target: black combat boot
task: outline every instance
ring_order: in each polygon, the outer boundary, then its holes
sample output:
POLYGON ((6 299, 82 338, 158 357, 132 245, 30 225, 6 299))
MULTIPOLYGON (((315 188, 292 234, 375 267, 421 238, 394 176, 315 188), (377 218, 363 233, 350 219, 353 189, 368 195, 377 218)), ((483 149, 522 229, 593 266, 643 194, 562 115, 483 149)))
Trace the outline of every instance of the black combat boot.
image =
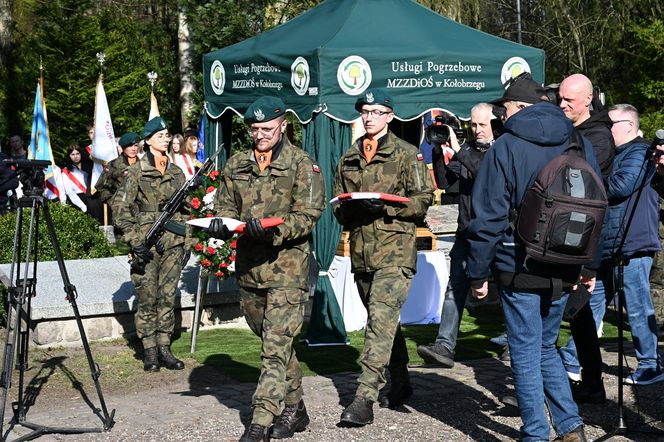
POLYGON ((413 390, 409 378, 407 377, 402 381, 391 381, 390 389, 386 395, 379 397, 379 406, 382 408, 387 408, 394 409, 404 404, 405 401, 413 395, 413 390))
POLYGON ((276 419, 276 421, 272 429, 271 437, 276 439, 289 438, 293 436, 295 432, 300 432, 305 430, 310 421, 303 399, 296 404, 285 406, 283 411, 276 419))
POLYGON ((354 426, 352 427, 362 426, 373 423, 374 418, 373 409, 373 401, 370 400, 363 397, 356 397, 353 401, 342 413, 339 424, 342 426, 354 426))
POLYGON ((184 367, 184 363, 180 360, 174 357, 174 355, 172 354, 168 345, 158 345, 159 354, 159 358, 161 365, 168 369, 173 370, 182 370, 184 367))
POLYGON ((157 349, 156 347, 151 347, 144 350, 144 371, 155 372, 159 371, 160 367, 158 360, 157 349))
POLYGON ((269 428, 258 424, 250 424, 250 425, 240 439, 239 442, 269 442, 270 438, 269 433, 269 428))

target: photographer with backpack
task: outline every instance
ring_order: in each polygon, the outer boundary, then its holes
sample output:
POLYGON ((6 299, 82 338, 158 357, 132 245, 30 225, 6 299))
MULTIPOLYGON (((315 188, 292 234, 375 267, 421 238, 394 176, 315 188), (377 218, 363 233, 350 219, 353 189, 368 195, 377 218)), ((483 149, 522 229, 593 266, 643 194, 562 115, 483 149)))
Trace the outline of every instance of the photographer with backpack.
MULTIPOLYGON (((594 274, 588 273, 582 278, 583 264, 566 262, 585 262, 598 239, 597 229, 601 229, 602 219, 592 219, 592 214, 576 208, 566 211, 568 217, 566 227, 560 230, 562 237, 535 230, 530 237, 521 237, 514 231, 520 227, 518 217, 530 218, 532 213, 522 210, 523 197, 528 195, 530 205, 539 198, 533 188, 537 178, 539 184, 546 180, 540 174, 553 160, 565 155, 572 143, 577 144, 572 124, 560 108, 546 101, 544 89, 526 73, 510 81, 504 95, 494 103, 505 106, 507 118, 503 134, 486 154, 473 187, 472 198, 473 212, 468 231, 470 251, 468 258, 468 273, 473 296, 480 298, 487 296, 490 265, 493 261, 494 278, 499 287, 505 319, 517 399, 522 418, 521 437, 524 441, 549 440, 549 423, 545 407, 546 401, 554 428, 561 439, 586 441, 583 424, 573 399, 566 373, 555 346, 565 305, 571 290, 581 283, 591 292, 594 287, 594 274), (593 232, 589 235, 576 235, 578 228, 593 232), (565 243, 571 244, 569 251, 577 255, 566 255, 565 243), (546 262, 552 256, 564 263, 546 262), (539 240, 544 246, 538 253, 536 245, 539 240)), ((580 160, 575 168, 566 166, 562 187, 571 194, 579 193, 579 187, 588 186, 602 197, 604 189, 598 179, 600 172, 591 144, 581 141, 581 158, 575 157, 569 162, 580 160)), ((555 226, 562 221, 556 213, 539 217, 546 226, 555 226)), ((554 187, 556 179, 549 183, 554 187)))

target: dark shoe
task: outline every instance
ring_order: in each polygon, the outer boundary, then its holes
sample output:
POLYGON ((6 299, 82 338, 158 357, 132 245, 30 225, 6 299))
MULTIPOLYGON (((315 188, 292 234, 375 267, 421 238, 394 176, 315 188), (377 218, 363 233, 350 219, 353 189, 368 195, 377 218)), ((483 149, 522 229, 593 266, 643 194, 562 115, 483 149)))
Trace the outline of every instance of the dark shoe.
POLYGON ((508 344, 503 347, 503 352, 500 357, 500 360, 504 362, 510 362, 511 358, 508 344))
POLYGON ((156 347, 152 347, 144 350, 144 371, 153 372, 158 372, 160 368, 159 361, 158 363, 157 349, 156 347))
POLYGON ((342 426, 354 426, 352 427, 362 426, 373 423, 374 418, 373 409, 373 401, 360 397, 355 397, 354 401, 341 413, 340 424, 342 426))
POLYGON ((303 399, 294 405, 286 405, 283 411, 276 419, 276 421, 272 429, 271 437, 277 439, 292 437, 296 432, 300 432, 305 430, 310 421, 303 399))
POLYGON ((606 400, 606 393, 602 379, 597 380, 587 380, 579 382, 570 381, 570 384, 574 401, 578 404, 584 403, 603 404, 606 400))
POLYGON ((443 345, 437 342, 429 345, 421 345, 417 347, 417 354, 427 363, 441 365, 445 368, 452 368, 454 365, 454 353, 449 350, 443 345))
POLYGON ((170 350, 169 346, 165 345, 158 346, 159 352, 159 358, 162 366, 168 369, 173 370, 182 370, 184 367, 184 363, 180 360, 174 357, 170 350))
POLYGON ((587 442, 587 438, 586 438, 583 425, 581 425, 573 430, 561 436, 557 437, 554 441, 570 442, 587 442))
POLYGON ((269 428, 258 424, 251 424, 246 430, 238 442, 269 442, 270 437, 269 432, 269 428))
POLYGON ((388 408, 393 409, 403 405, 405 401, 413 395, 413 390, 409 380, 408 379, 404 382, 392 382, 387 395, 379 397, 379 406, 382 408, 388 408))

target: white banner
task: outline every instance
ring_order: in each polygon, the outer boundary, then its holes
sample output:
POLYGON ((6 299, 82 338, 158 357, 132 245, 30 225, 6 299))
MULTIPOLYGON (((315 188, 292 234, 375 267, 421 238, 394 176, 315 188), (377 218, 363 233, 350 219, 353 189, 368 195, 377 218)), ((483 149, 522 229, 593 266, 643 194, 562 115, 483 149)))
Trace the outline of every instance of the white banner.
POLYGON ((103 166, 101 162, 108 162, 118 157, 117 147, 109 109, 104 89, 102 80, 100 75, 96 89, 94 128, 94 135, 91 156, 94 161, 94 165, 91 182, 91 187, 94 189, 96 183, 103 170, 103 166))

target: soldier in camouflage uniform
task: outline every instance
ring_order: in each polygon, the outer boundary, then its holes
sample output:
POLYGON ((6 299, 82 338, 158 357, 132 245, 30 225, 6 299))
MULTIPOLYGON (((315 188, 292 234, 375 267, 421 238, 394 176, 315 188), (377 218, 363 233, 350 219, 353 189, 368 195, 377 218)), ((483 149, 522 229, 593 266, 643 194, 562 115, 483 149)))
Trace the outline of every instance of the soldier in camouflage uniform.
POLYGON ((134 132, 129 132, 122 135, 118 142, 122 149, 122 154, 117 158, 108 163, 104 171, 98 180, 95 187, 100 195, 100 201, 104 204, 111 206, 113 198, 116 192, 122 185, 128 173, 127 168, 138 161, 137 155, 138 151, 140 138, 138 134, 134 132))
POLYGON ((357 141, 341 159, 337 168, 334 194, 353 192, 383 192, 407 197, 411 200, 404 204, 386 204, 380 199, 362 200, 350 200, 335 207, 334 214, 350 235, 351 265, 360 296, 368 312, 364 350, 361 360, 362 372, 354 401, 341 414, 341 425, 358 426, 373 423, 373 403, 378 399, 379 391, 386 383, 384 372, 387 364, 391 377, 391 387, 387 395, 380 398, 380 406, 394 408, 402 404, 412 393, 407 368, 408 358, 405 341, 399 325, 400 308, 404 303, 416 269, 416 222, 423 219, 432 200, 433 186, 421 155, 415 147, 398 138, 388 130, 388 123, 394 118, 392 98, 381 88, 369 91, 359 98, 355 107, 361 113, 366 135, 357 141))
MULTIPOLYGON (((143 133, 145 155, 129 168, 124 185, 118 190, 113 202, 116 210, 115 225, 122 230, 124 240, 131 248, 132 259, 137 259, 146 263, 144 273, 132 269, 131 278, 137 292, 137 310, 135 316, 136 331, 144 347, 144 370, 152 372, 159 371, 160 365, 169 369, 181 370, 185 365, 171 354, 170 345, 175 319, 174 313, 175 293, 182 269, 184 238, 167 231, 161 239, 158 253, 154 253, 145 246, 144 241, 146 233, 161 213, 161 206, 185 181, 183 171, 170 161, 166 153, 170 136, 163 118, 155 117, 146 124, 143 133)), ((185 215, 177 214, 173 220, 182 222, 186 220, 185 215)))
MULTIPOLYGON (((254 142, 254 149, 236 154, 230 158, 223 171, 223 180, 216 196, 215 207, 220 207, 220 216, 247 221, 246 233, 237 239, 236 276, 240 287, 241 305, 246 319, 253 332, 262 338, 260 378, 252 401, 253 415, 251 423, 240 440, 245 441, 269 440, 269 429, 276 417, 271 436, 275 438, 287 438, 307 427, 309 420, 302 398, 301 371, 293 346, 293 341, 302 327, 305 303, 308 298, 309 236, 325 205, 324 182, 318 166, 304 151, 292 145, 284 134, 287 124, 284 104, 280 99, 264 97, 255 101, 247 110, 244 117, 254 142), (284 223, 272 228, 263 228, 259 220, 267 217, 282 217, 284 223)), ((211 236, 226 240, 233 236, 219 219, 214 219, 208 230, 211 236)))

